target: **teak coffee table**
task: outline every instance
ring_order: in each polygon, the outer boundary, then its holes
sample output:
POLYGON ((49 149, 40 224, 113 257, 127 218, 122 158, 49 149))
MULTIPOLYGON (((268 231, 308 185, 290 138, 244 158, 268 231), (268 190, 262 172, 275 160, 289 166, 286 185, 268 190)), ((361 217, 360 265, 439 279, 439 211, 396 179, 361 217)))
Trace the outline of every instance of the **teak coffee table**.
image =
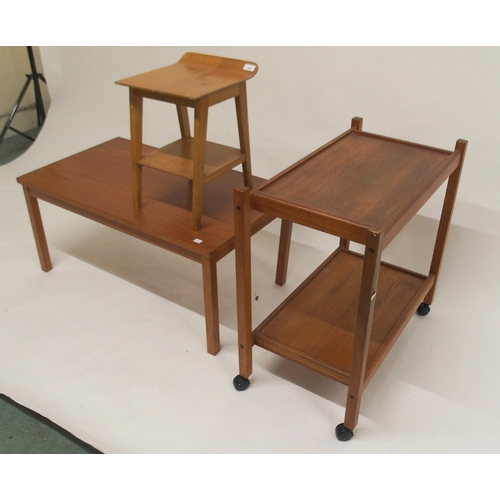
MULTIPOLYGON (((144 175, 143 188, 143 208, 139 213, 133 209, 130 176, 130 141, 117 138, 19 177, 18 182, 23 186, 41 265, 43 271, 51 271, 52 265, 42 222, 38 199, 50 203, 200 263, 202 267, 208 353, 216 354, 220 349, 217 277, 216 263, 234 249, 233 189, 242 184, 241 173, 229 171, 206 186, 207 194, 204 201, 205 221, 203 228, 199 231, 191 230, 190 187, 187 179, 151 169, 144 175)), ((274 217, 255 212, 251 216, 252 233, 260 230, 271 221, 274 217)), ((253 177, 254 186, 262 185, 263 179, 253 177)), ((146 145, 145 152, 154 150, 146 145)))
POLYGON ((348 386, 345 421, 336 427, 337 438, 343 442, 350 439, 357 424, 362 394, 403 329, 415 313, 428 314, 435 292, 466 149, 466 141, 458 140, 454 151, 447 151, 363 132, 361 118, 354 118, 348 131, 254 190, 240 188, 235 190, 235 213, 238 317, 239 375, 233 380, 236 390, 246 390, 252 370, 252 346, 256 345, 308 367, 348 386), (251 218, 254 211, 283 219, 276 283, 281 284, 285 281, 292 224, 297 223, 338 236, 341 240, 338 249, 252 332, 251 269, 251 218), (428 277, 381 261, 382 251, 448 178, 447 188, 428 277), (365 245, 364 255, 349 250, 349 241, 365 245))

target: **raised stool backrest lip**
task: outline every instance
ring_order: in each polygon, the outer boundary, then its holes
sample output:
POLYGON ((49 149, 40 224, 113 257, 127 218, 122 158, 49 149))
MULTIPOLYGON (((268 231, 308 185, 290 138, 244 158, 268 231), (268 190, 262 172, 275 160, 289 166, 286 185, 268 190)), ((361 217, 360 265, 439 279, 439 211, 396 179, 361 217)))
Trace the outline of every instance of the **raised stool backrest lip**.
POLYGON ((178 63, 185 64, 190 64, 213 67, 221 70, 241 72, 245 77, 245 79, 249 79, 256 75, 258 71, 258 65, 254 62, 218 56, 204 54, 192 52, 187 52, 181 58, 178 63), (252 68, 251 70, 244 68, 252 68))

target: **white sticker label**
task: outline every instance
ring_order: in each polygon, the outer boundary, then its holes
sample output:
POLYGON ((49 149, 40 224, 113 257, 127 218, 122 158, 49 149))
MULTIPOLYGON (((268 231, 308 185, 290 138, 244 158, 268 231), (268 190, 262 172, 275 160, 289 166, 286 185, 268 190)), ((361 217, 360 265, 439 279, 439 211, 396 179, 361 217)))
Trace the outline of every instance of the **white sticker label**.
POLYGON ((246 63, 243 68, 243 70, 248 71, 254 71, 256 67, 256 65, 252 64, 246 63))
POLYGON ((192 241, 198 244, 200 244, 204 241, 200 239, 199 239, 195 239, 192 241))

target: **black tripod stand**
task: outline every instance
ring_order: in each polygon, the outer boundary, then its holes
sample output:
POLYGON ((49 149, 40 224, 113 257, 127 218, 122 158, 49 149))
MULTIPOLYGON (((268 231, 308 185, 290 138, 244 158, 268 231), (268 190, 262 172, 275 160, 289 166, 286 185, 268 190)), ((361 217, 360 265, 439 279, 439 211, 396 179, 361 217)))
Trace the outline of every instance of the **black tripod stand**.
POLYGON ((35 100, 37 113, 38 125, 39 127, 43 125, 46 116, 45 113, 39 80, 42 80, 46 85, 46 80, 42 74, 37 72, 37 70, 32 48, 31 46, 27 47, 31 70, 31 74, 26 75, 27 80, 12 110, 0 135, 0 145, 9 129, 26 138, 33 142, 35 139, 20 131, 12 127, 11 124, 26 92, 33 81, 34 86, 35 100))

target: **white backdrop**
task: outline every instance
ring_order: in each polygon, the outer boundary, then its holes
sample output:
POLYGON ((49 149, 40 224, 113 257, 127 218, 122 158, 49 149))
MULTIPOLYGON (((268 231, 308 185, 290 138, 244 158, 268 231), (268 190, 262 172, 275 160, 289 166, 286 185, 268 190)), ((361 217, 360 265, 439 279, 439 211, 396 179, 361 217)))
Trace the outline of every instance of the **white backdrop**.
MULTIPOLYGON (((500 169, 496 143, 500 121, 500 47, 41 47, 41 52, 52 101, 45 126, 35 144, 22 157, 0 169, 2 211, 11 215, 1 220, 0 391, 50 418, 93 445, 108 453, 262 452, 267 453, 494 452, 500 451, 500 409, 497 365, 499 350, 497 335, 499 212, 500 169), (255 380, 248 392, 236 394, 230 382, 237 371, 233 256, 219 263, 223 351, 216 357, 205 355, 201 271, 196 265, 43 203, 42 210, 55 269, 47 274, 41 272, 17 176, 117 136, 129 138, 127 89, 113 84, 118 79, 174 63, 188 50, 250 60, 259 64, 259 73, 248 82, 250 133, 254 174, 268 178, 349 128, 351 117, 362 116, 365 130, 451 150, 459 138, 470 141, 435 308, 427 318, 412 321, 365 394, 357 437, 347 444, 337 442, 332 429, 343 419, 345 392, 337 384, 256 350, 255 380), (475 424, 482 432, 470 432, 475 424)), ((288 286, 277 291, 269 279, 275 266, 276 224, 254 238, 254 290, 266 299, 255 304, 257 322, 315 267, 332 247, 332 238, 296 228, 288 286)), ((389 256, 427 272, 421 258, 429 250, 443 192, 437 194, 389 250, 389 256)), ((145 106, 145 142, 157 147, 178 136, 174 108, 153 101, 145 106)), ((209 140, 237 143, 234 105, 225 103, 209 111, 209 140)))
MULTIPOLYGON (((251 60, 259 63, 259 73, 248 84, 252 151, 255 172, 263 176, 271 176, 347 129, 353 116, 363 116, 365 130, 453 150, 457 138, 468 139, 467 165, 459 195, 461 200, 500 211, 500 199, 495 193, 500 180, 496 148, 497 131, 500 126, 500 96, 498 90, 500 75, 500 47, 141 47, 42 47, 44 66, 54 104, 44 135, 57 133, 61 143, 39 161, 52 160, 117 135, 129 137, 128 120, 127 89, 113 84, 116 80, 176 62, 188 50, 251 60)), ((145 140, 153 145, 163 144, 168 135, 177 133, 174 110, 161 103, 150 103, 145 118, 145 140)), ((214 139, 236 138, 232 103, 211 109, 209 132, 214 139)), ((35 149, 26 156, 37 154, 42 154, 35 149)))

